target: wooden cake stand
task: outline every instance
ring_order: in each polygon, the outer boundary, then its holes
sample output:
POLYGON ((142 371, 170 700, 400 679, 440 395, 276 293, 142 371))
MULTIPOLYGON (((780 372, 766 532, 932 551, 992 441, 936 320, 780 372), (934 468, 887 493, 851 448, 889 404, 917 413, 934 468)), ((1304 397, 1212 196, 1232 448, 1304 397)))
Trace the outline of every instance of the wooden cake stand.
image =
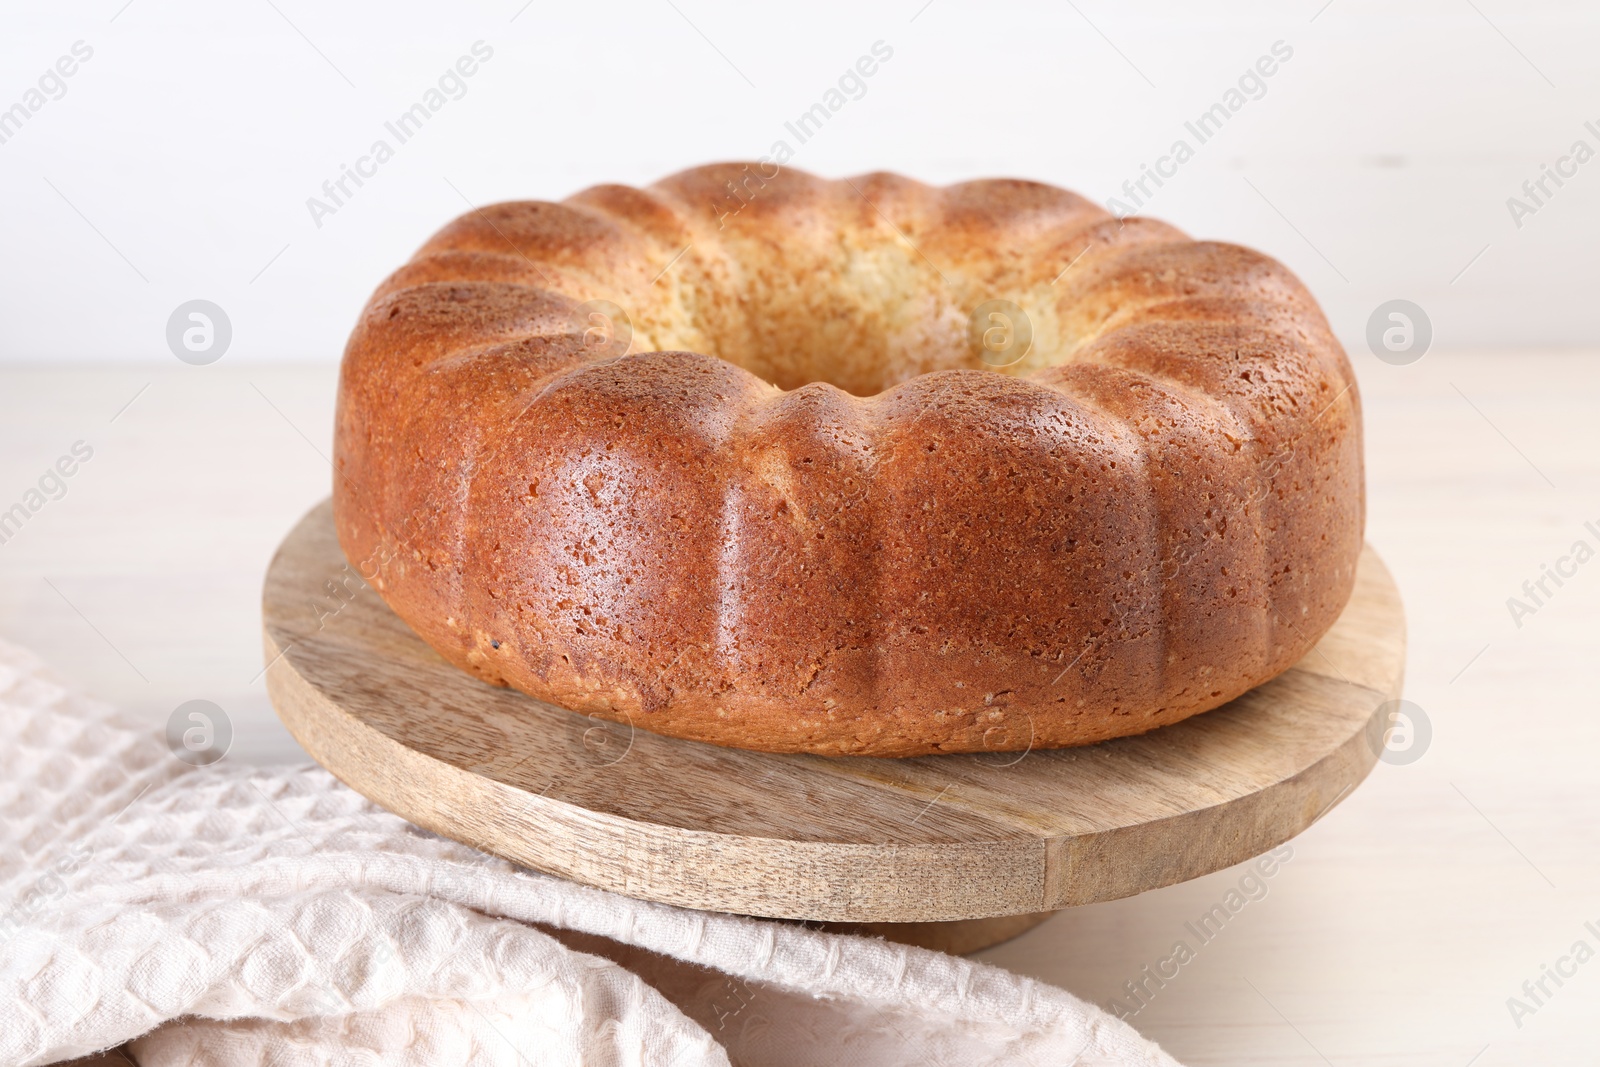
POLYGON ((891 759, 767 754, 678 740, 575 713, 481 682, 448 664, 417 637, 347 565, 335 536, 330 504, 324 502, 295 526, 269 567, 264 594, 266 680, 277 713, 307 752, 357 792, 422 827, 528 867, 624 894, 693 908, 825 923, 955 952, 973 951, 1021 933, 1058 909, 1122 897, 1207 874, 1255 856, 1302 832, 1366 776, 1382 748, 1387 717, 1382 706, 1399 696, 1404 662, 1404 616, 1394 581, 1370 546, 1361 555, 1354 595, 1337 623, 1310 654, 1287 672, 1219 709, 1145 735, 1071 749, 891 759))

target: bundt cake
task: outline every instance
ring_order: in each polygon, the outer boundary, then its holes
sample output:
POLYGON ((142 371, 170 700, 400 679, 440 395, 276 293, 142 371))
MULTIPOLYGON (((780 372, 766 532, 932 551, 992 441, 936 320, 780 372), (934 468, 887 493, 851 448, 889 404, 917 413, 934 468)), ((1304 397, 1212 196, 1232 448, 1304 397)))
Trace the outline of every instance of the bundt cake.
POLYGON ((508 202, 468 212, 437 233, 371 297, 344 354, 337 411, 335 513, 341 546, 395 612, 445 658, 480 678, 564 707, 683 738, 767 751, 896 756, 1068 746, 1144 732, 1219 706, 1294 664, 1336 620, 1351 590, 1365 523, 1359 402, 1351 367, 1311 295, 1282 264, 1237 245, 1195 241, 1160 221, 1115 218, 1078 195, 1037 182, 987 179, 938 188, 883 172, 833 182, 770 164, 697 167, 645 188, 599 185, 561 202, 508 202))

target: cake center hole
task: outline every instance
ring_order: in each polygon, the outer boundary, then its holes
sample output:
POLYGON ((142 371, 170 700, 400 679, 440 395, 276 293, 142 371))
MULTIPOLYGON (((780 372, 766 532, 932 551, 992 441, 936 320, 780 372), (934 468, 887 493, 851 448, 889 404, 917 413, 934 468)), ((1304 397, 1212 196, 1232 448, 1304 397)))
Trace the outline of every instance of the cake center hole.
MULTIPOLYGON (((988 290, 934 265, 901 243, 853 249, 842 239, 831 246, 809 242, 783 259, 784 270, 749 270, 734 294, 698 291, 693 296, 698 312, 669 346, 688 348, 727 360, 786 390, 821 381, 856 395, 873 395, 923 373, 968 368, 1020 375, 1057 361, 1053 355, 1061 349, 1053 322, 1022 294, 988 290)), ((753 253, 745 262, 772 262, 772 249, 764 248, 760 259, 753 253)))

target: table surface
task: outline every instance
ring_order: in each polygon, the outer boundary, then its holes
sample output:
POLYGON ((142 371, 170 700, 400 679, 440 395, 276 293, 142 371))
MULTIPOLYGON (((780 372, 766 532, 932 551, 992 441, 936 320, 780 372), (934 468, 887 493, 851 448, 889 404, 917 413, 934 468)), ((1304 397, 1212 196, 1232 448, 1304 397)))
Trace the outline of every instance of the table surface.
MULTIPOLYGON (((1269 879, 1251 879, 1245 866, 1129 899, 1071 910, 979 958, 1058 984, 1103 1005, 1140 980, 1150 992, 1133 1022, 1187 1065, 1589 1066, 1600 1056, 1600 726, 1592 696, 1600 658, 1600 565, 1586 566, 1600 543, 1600 358, 1593 353, 1431 353, 1413 366, 1392 367, 1356 353, 1367 422, 1369 537, 1394 572, 1408 607, 1410 647, 1406 693, 1432 723, 1432 742, 1414 763, 1380 764, 1370 779, 1300 838, 1269 879), (1201 918, 1220 904, 1228 918, 1205 941, 1195 935, 1201 918), (1180 941, 1189 948, 1182 966, 1164 964, 1180 941)), ((259 585, 272 550, 295 521, 329 491, 334 365, 188 365, 151 364, 0 369, 0 512, 19 502, 62 457, 93 450, 59 483, 46 477, 44 503, 0 547, 0 635, 38 650, 61 674, 161 726, 181 702, 202 697, 224 707, 235 731, 230 759, 267 763, 305 758, 271 712, 261 677, 259 585)))

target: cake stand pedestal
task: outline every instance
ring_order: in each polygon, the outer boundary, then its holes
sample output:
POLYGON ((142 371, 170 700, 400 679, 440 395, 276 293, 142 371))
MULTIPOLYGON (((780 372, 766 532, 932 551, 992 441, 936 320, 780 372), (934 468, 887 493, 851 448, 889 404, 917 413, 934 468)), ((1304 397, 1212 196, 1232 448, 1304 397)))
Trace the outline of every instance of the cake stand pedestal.
POLYGON ((1207 874, 1253 857, 1302 832, 1366 777, 1382 748, 1389 701, 1399 696, 1404 662, 1404 615, 1393 580, 1370 546, 1361 555, 1354 596, 1336 624, 1301 663, 1225 706, 1149 734, 1070 749, 893 759, 767 754, 680 740, 568 711, 482 682, 450 665, 415 635, 345 563, 326 502, 297 524, 272 561, 263 591, 267 689, 282 721, 313 758, 362 795, 423 828, 535 869, 631 896, 692 908, 823 923, 961 954, 1013 937, 1063 908, 1122 897, 1207 874))

